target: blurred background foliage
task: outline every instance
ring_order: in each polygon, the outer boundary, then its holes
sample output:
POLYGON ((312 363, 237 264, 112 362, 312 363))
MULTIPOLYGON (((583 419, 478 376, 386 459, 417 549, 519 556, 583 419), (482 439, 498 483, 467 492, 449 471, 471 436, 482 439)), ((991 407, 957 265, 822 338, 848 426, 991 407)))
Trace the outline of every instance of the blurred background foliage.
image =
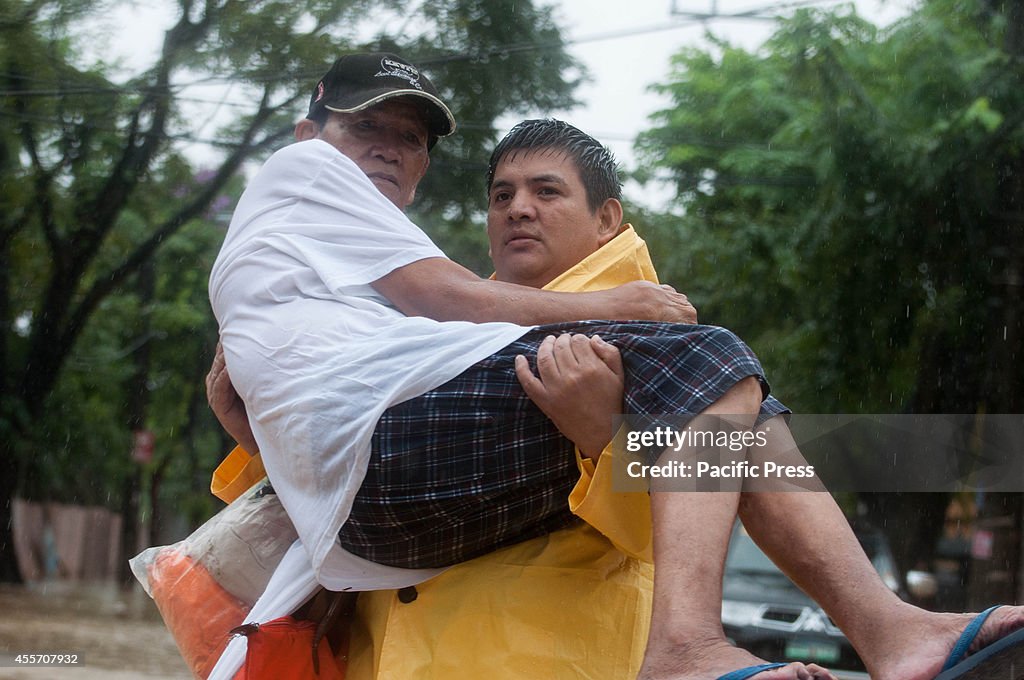
POLYGON ((1024 48, 1020 38, 1020 4, 934 0, 883 33, 850 12, 799 11, 755 55, 720 42, 715 51, 683 50, 676 56, 670 81, 657 88, 669 95, 675 106, 659 113, 639 142, 643 176, 669 176, 676 184, 679 213, 673 231, 684 257, 661 263, 662 271, 700 301, 703 316, 734 329, 756 347, 791 405, 803 412, 1019 413, 1023 364, 1016 355, 1020 343, 1024 114, 1024 48))

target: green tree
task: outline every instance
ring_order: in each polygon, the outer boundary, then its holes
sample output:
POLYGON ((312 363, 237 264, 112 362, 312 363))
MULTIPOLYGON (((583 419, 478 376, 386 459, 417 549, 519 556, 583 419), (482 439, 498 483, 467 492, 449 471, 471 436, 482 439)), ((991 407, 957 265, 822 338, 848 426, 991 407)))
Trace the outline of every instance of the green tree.
MULTIPOLYGON (((481 181, 465 158, 480 157, 494 139, 493 119, 508 110, 570 106, 572 89, 583 73, 565 52, 549 11, 522 1, 479 3, 463 0, 417 3, 352 0, 181 0, 154 63, 139 75, 119 83, 110 64, 83 62, 75 27, 113 4, 86 0, 0 0, 0 327, 0 581, 16 578, 9 532, 10 500, 16 491, 66 500, 96 497, 115 506, 123 488, 134 494, 142 482, 129 465, 114 461, 130 448, 131 427, 157 428, 160 448, 175 456, 210 438, 201 432, 197 386, 215 335, 202 302, 198 293, 220 234, 205 217, 213 201, 224 195, 244 163, 286 143, 307 101, 309 85, 344 51, 392 49, 423 65, 464 123, 458 135, 439 147, 421 208, 441 234, 462 235, 482 191, 481 181), (232 120, 215 135, 219 155, 215 168, 198 178, 182 155, 182 143, 195 140, 198 124, 186 85, 202 81, 230 84, 232 120), (178 268, 160 252, 179 256, 178 268), (374 26, 392 27, 367 38, 374 26)), ((193 481, 172 479, 182 458, 155 461, 150 475, 172 487, 193 481)))
MULTIPOLYGON (((805 412, 1019 413, 1022 409, 1024 365, 1019 356, 1024 302, 1019 292, 1024 240, 1024 1, 931 0, 890 28, 880 30, 849 11, 799 11, 754 53, 717 41, 710 50, 682 50, 674 59, 670 80, 656 89, 670 96, 674 106, 659 113, 639 143, 645 177, 667 174, 677 183, 685 289, 695 291, 704 320, 733 327, 757 349, 790 405, 805 412)), ((910 509, 889 519, 918 523, 910 509)), ((898 513, 891 498, 886 512, 898 513)))

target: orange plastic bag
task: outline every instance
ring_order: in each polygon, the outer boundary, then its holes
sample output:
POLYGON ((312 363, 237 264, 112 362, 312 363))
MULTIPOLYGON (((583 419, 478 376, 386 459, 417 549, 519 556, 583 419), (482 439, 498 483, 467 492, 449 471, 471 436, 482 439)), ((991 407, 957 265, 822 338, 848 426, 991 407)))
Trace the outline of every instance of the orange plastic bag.
POLYGON ((202 564, 172 547, 168 547, 159 552, 149 568, 153 598, 184 659, 197 677, 207 678, 229 641, 228 632, 243 621, 249 608, 221 587, 202 564))
POLYGON ((170 546, 158 546, 147 549, 129 561, 133 573, 156 603, 185 660, 196 677, 206 679, 227 643, 230 630, 244 621, 245 615, 264 591, 267 583, 285 553, 296 539, 297 534, 280 501, 264 479, 215 515, 189 536, 170 546))
POLYGON ((310 621, 298 621, 289 615, 261 624, 247 624, 234 629, 232 633, 247 635, 247 649, 245 663, 235 676, 233 680, 344 680, 345 674, 342 665, 336 660, 326 639, 322 640, 316 649, 318 665, 315 669, 312 644, 317 625, 310 621))

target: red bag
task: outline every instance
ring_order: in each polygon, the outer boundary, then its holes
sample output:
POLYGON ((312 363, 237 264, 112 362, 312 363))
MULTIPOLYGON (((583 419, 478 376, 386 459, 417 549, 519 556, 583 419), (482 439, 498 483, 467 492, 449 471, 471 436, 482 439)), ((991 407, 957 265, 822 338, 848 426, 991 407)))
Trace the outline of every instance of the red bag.
POLYGON ((321 640, 316 649, 316 662, 314 662, 313 641, 317 626, 314 622, 297 620, 289 615, 261 624, 245 624, 232 630, 233 634, 247 635, 247 649, 245 663, 235 676, 233 680, 345 680, 344 665, 336 659, 326 638, 321 640))

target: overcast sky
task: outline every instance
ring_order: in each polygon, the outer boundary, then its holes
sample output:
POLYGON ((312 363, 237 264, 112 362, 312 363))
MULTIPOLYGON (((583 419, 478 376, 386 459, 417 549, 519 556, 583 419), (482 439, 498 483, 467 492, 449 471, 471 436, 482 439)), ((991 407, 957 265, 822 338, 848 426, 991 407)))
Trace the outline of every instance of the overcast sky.
MULTIPOLYGON (((569 121, 606 143, 626 169, 633 166, 632 144, 638 132, 649 127, 649 114, 668 105, 666 100, 648 91, 649 84, 665 82, 671 55, 682 47, 704 45, 706 30, 748 49, 755 49, 772 33, 773 25, 766 21, 720 18, 704 23, 682 15, 678 12, 733 14, 760 8, 779 8, 776 12, 789 13, 792 6, 812 4, 832 8, 848 4, 832 0, 778 0, 591 0, 540 1, 555 8, 555 15, 571 44, 570 52, 586 66, 592 79, 578 90, 577 97, 583 104, 575 109, 550 114, 569 121)), ((150 64, 158 51, 163 32, 174 18, 164 0, 137 0, 108 14, 107 26, 119 37, 96 45, 106 59, 123 56, 125 63, 150 64)), ((915 0, 856 0, 857 12, 877 25, 886 25, 906 14, 915 0)), ((638 187, 627 186, 627 196, 637 201, 659 204, 661 199, 650 200, 650 189, 642 193, 638 187)), ((518 116, 498 121, 502 132, 518 120, 518 116)), ((199 136, 211 136, 215 126, 211 123, 199 136)), ((195 149, 191 155, 202 157, 204 149, 195 149)))
MULTIPOLYGON (((683 47, 706 45, 705 34, 709 30, 733 44, 751 50, 757 49, 774 31, 774 23, 758 20, 721 18, 704 23, 685 16, 682 12, 732 14, 768 7, 783 8, 811 4, 818 7, 836 8, 853 4, 828 0, 805 3, 765 0, 563 0, 553 3, 570 40, 575 42, 569 50, 587 66, 594 80, 579 89, 579 98, 585 104, 571 111, 555 113, 603 141, 611 149, 624 167, 633 168, 632 145, 637 133, 649 127, 649 115, 669 105, 667 99, 648 91, 650 84, 666 82, 670 57, 683 47)), ((886 25, 906 14, 913 5, 912 0, 856 0, 858 14, 880 26, 886 25)), ((627 196, 642 203, 661 203, 657 191, 626 185, 627 196)), ((793 9, 781 9, 788 14, 793 9)))

